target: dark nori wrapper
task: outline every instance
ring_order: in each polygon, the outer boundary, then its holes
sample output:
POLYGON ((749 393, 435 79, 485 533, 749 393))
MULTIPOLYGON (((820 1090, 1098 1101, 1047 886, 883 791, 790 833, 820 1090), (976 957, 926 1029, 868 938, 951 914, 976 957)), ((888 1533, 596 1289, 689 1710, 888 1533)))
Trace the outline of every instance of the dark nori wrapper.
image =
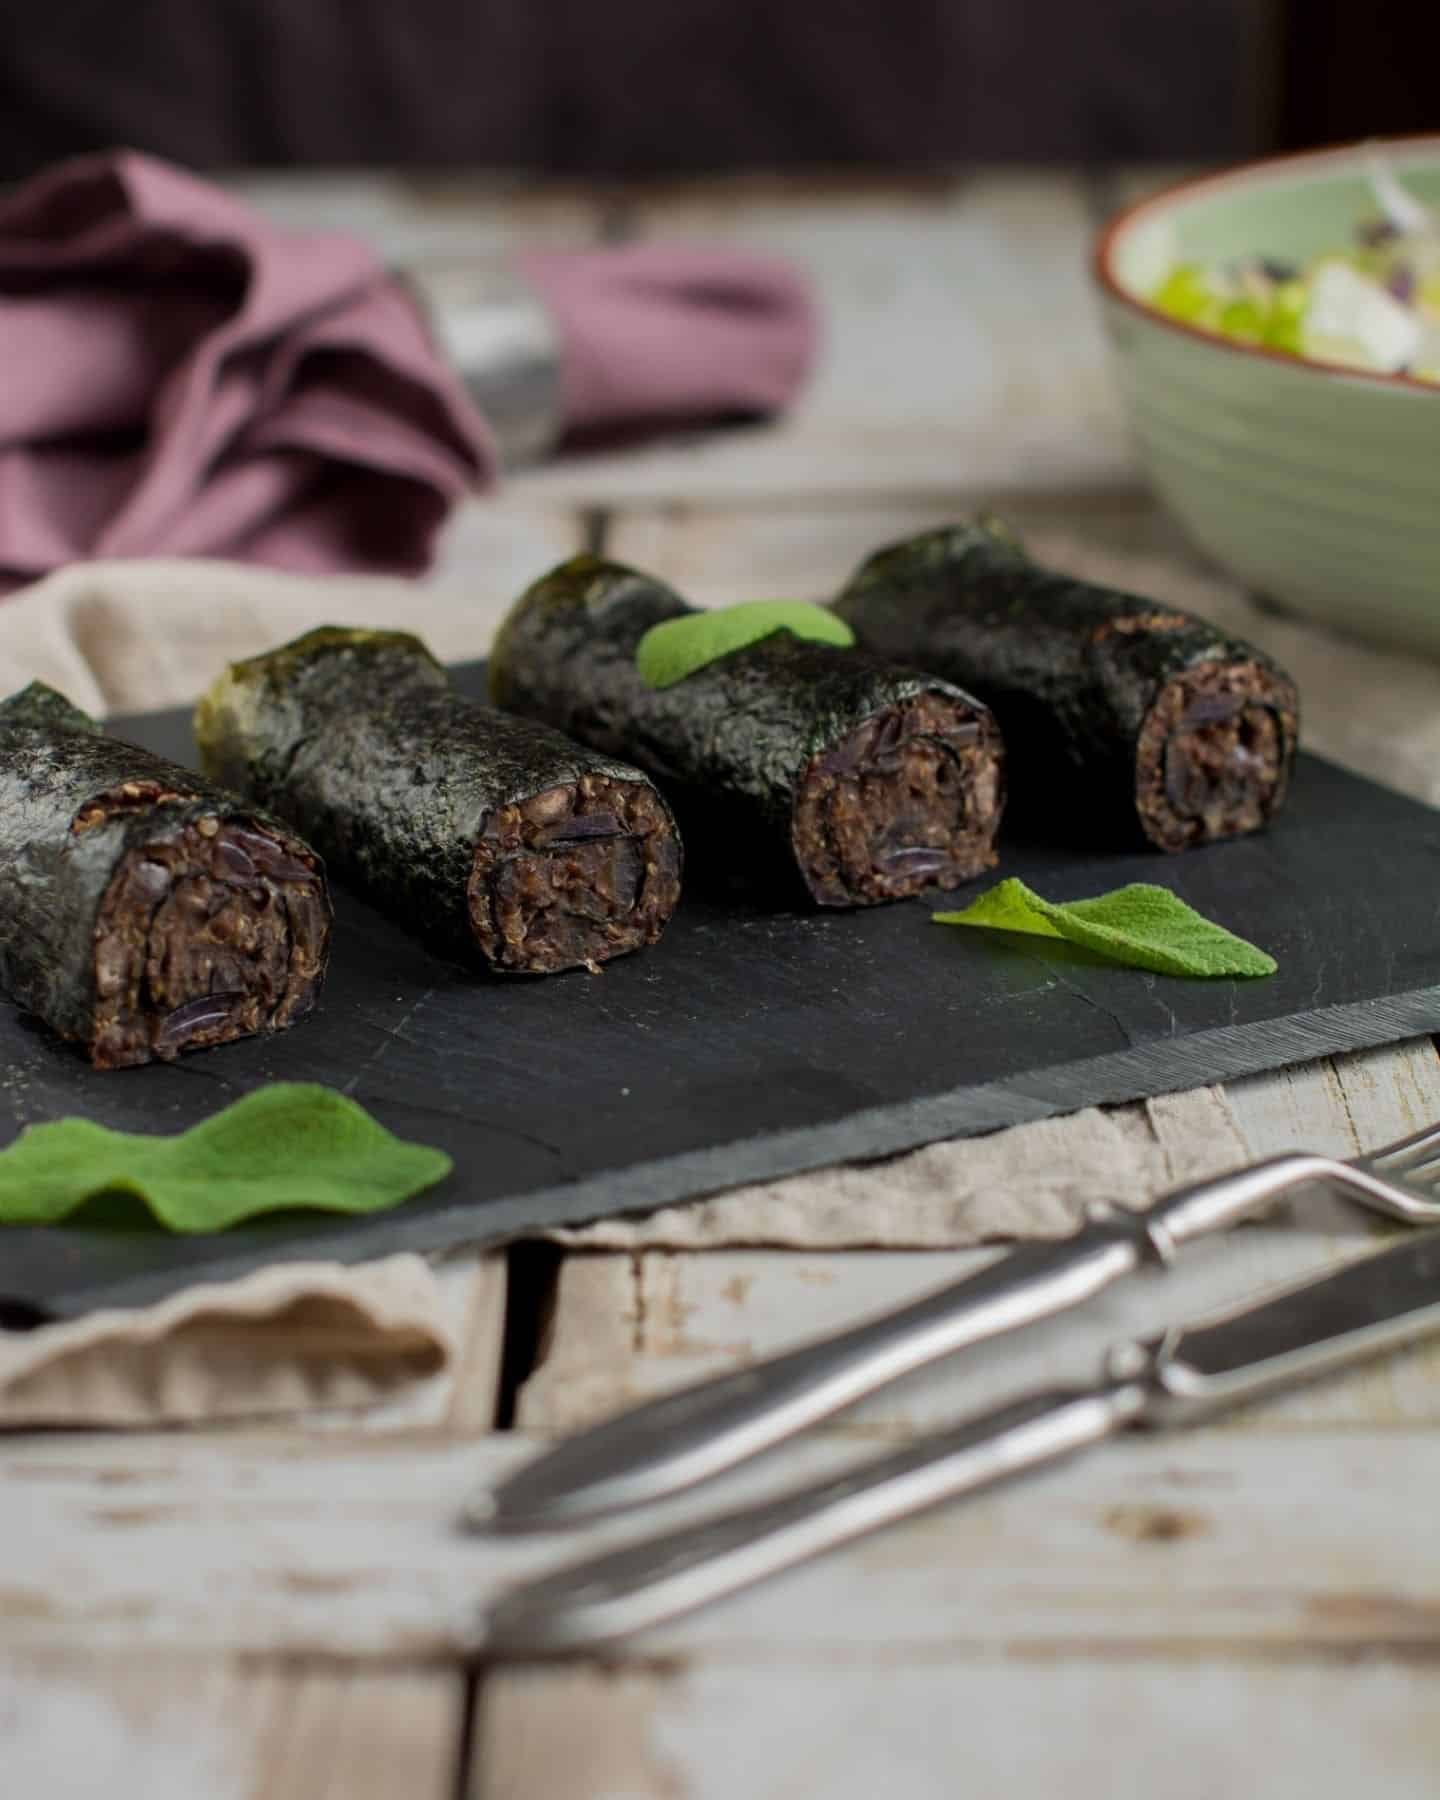
POLYGON ((681 852, 672 817, 654 786, 636 769, 459 694, 423 643, 406 633, 325 627, 267 654, 231 666, 212 686, 197 708, 196 733, 206 769, 272 807, 320 847, 335 875, 442 952, 484 961, 500 972, 539 973, 603 960, 657 939, 678 898, 681 852))
POLYGON ((880 550, 867 559, 833 604, 861 642, 961 682, 991 705, 1005 733, 1014 813, 1031 828, 1096 844, 1149 844, 1171 851, 1259 828, 1283 805, 1298 743, 1298 697, 1294 684, 1266 654, 1195 616, 1143 597, 1076 580, 1035 565, 1010 530, 995 520, 942 528, 880 550))
POLYGON ((497 636, 490 663, 492 697, 502 707, 542 720, 600 750, 628 757, 654 777, 674 803, 686 833, 692 867, 750 886, 824 905, 854 905, 895 898, 929 885, 956 885, 990 866, 1003 797, 1000 737, 988 711, 952 684, 861 650, 803 640, 784 632, 728 653, 667 688, 650 688, 636 669, 637 646, 650 627, 694 610, 663 581, 593 556, 579 556, 539 580, 518 600, 497 636))
POLYGON ((330 914, 322 864, 286 826, 197 774, 115 738, 54 690, 37 682, 0 704, 0 982, 14 1001, 43 1018, 58 1034, 84 1044, 98 1067, 124 1066, 287 1025, 311 1009, 324 974, 330 914))

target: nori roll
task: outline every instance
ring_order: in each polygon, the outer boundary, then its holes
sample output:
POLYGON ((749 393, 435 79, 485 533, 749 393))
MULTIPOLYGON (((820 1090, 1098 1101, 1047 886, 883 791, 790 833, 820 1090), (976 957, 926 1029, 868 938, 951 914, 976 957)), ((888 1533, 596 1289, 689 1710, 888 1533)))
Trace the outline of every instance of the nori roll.
POLYGON ((228 667, 201 700, 195 719, 204 768, 291 820, 325 854, 334 874, 437 948, 504 973, 541 974, 600 962, 657 941, 678 900, 682 852, 669 808, 640 771, 568 741, 558 733, 461 696, 421 640, 405 633, 324 627, 272 652, 228 667))
POLYGON ((56 691, 37 682, 0 704, 0 983, 15 1001, 85 1048, 97 1069, 122 1068, 290 1025, 314 1005, 326 964, 330 909, 322 865, 312 851, 283 825, 195 774, 113 737, 56 691))
POLYGON ((1257 830, 1284 804, 1298 738, 1298 693, 1291 679, 1261 651, 1192 615, 1145 598, 1074 580, 1036 565, 1004 525, 984 519, 927 533, 879 551, 865 562, 833 604, 861 641, 881 653, 905 658, 969 687, 993 708, 1006 737, 1011 792, 1018 818, 1094 844, 1146 841, 1167 853, 1257 830))
POLYGON ((991 866, 1003 795, 1000 733, 987 710, 952 684, 860 650, 803 640, 785 631, 731 651, 666 688, 649 687, 636 668, 636 648, 650 627, 694 610, 663 582, 618 564, 583 555, 559 566, 522 595, 497 635, 490 662, 492 696, 499 705, 547 722, 597 749, 631 758, 656 779, 676 805, 694 859, 698 850, 709 868, 744 872, 745 884, 827 907, 890 901, 931 885, 956 886, 991 866))

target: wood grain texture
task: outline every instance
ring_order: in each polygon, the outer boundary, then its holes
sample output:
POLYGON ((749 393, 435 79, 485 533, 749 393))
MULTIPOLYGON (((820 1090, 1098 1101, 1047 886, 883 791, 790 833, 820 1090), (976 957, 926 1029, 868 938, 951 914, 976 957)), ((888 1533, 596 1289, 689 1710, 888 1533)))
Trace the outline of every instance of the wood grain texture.
POLYGON ((899 1793, 910 1800, 1051 1800, 1060 1793, 1084 1800, 1204 1800, 1264 1792, 1268 1800, 1431 1800, 1440 1745, 1433 1718, 1433 1670, 1381 1664, 1317 1668, 1256 1661, 1074 1661, 1012 1655, 934 1660, 896 1644, 858 1665, 832 1661, 785 1672, 702 1663, 679 1669, 503 1674, 487 1691, 470 1800, 793 1800, 899 1793))
POLYGON ((543 183, 503 174, 445 172, 317 171, 240 171, 225 178, 226 187, 281 226, 298 231, 340 230, 365 239, 382 260, 392 265, 439 260, 479 262, 529 246, 588 243, 598 236, 603 215, 592 188, 559 182, 543 183))
POLYGON ((457 1333, 457 1351, 443 1387, 443 1411, 436 1420, 450 1433, 463 1439, 483 1435, 494 1429, 501 1401, 501 1380, 509 1291, 508 1261, 504 1252, 461 1252, 453 1259, 442 1259, 437 1271, 442 1284, 462 1286, 466 1295, 457 1333))
POLYGON ((658 574, 697 605, 723 604, 760 595, 823 600, 833 596, 866 557, 877 548, 953 522, 973 506, 983 504, 1002 513, 1025 535, 1065 532, 1074 543, 1102 552, 1186 555, 1171 524, 1148 497, 1122 490, 1067 494, 1064 498, 993 488, 976 497, 957 492, 925 499, 858 496, 845 502, 808 502, 769 509, 696 499, 660 506, 625 508, 614 521, 606 545, 611 556, 658 574))
MULTIPOLYGON (((1179 1650, 1251 1645, 1295 1655, 1402 1649, 1407 1656, 1440 1654, 1440 1564, 1434 1554, 1433 1497, 1440 1479, 1440 1438, 1433 1426, 1363 1426, 1295 1431, 1208 1431, 1153 1439, 1139 1434, 1013 1488, 932 1513, 637 1642, 628 1655, 714 1658, 785 1668, 902 1644, 954 1651, 1026 1646, 1089 1656, 1103 1646, 1179 1650)), ((591 1549, 835 1471, 868 1447, 842 1435, 817 1435, 707 1491, 649 1515, 575 1533, 500 1540, 462 1533, 457 1520, 476 1483, 498 1479, 534 1447, 522 1438, 468 1445, 399 1438, 318 1444, 278 1432, 266 1438, 38 1439, 10 1451, 0 1466, 0 1538, 10 1551, 0 1584, 0 1633, 10 1654, 164 1655, 280 1654, 370 1664, 440 1665, 481 1647, 483 1609, 505 1588, 591 1549)))
POLYGON ((345 1671, 240 1665, 223 1659, 163 1658, 148 1660, 43 1655, 0 1660, 0 1756, 7 1794, 43 1794, 57 1800, 101 1800, 119 1794, 153 1800, 397 1800, 448 1800, 453 1791, 464 1695, 458 1672, 345 1671))
POLYGON ((406 1433, 348 1439, 277 1431, 250 1435, 40 1439, 9 1447, 0 1467, 0 1518, 13 1555, 0 1585, 0 1633, 7 1644, 132 1653, 233 1649, 416 1660, 452 1654, 475 1637, 473 1615, 486 1582, 495 1580, 496 1556, 466 1539, 457 1528, 463 1501, 486 1470, 513 1464, 525 1446, 493 1438, 476 1444, 406 1433))
POLYGON ((599 1795, 627 1800, 689 1800, 692 1772, 656 1742, 656 1726, 676 1683, 673 1675, 627 1670, 578 1669, 573 1671, 500 1673, 487 1686, 477 1719, 477 1745, 464 1800, 598 1800, 599 1795))

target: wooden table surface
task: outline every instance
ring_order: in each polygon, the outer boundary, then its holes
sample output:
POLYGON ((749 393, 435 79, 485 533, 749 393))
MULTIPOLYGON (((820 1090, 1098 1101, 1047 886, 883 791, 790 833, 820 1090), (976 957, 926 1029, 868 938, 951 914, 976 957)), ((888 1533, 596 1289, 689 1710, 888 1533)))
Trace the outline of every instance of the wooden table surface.
MULTIPOLYGON (((679 1800, 987 1796, 1433 1796, 1440 1793, 1440 1529, 1440 1355, 1411 1354, 1213 1430, 1132 1442, 1012 1490, 932 1515, 606 1657, 532 1668, 467 1662, 476 1594, 497 1553, 454 1529, 463 1496, 553 1432, 938 1283, 978 1253, 573 1254, 526 1245, 450 1259, 443 1280, 465 1336, 457 1368, 386 1411, 251 1428, 144 1435, 24 1434, 0 1443, 0 1795, 140 1794, 152 1800, 679 1800)), ((488 255, 512 245, 682 232, 777 248, 810 268, 827 307, 828 345, 814 388, 788 421, 548 465, 457 518, 435 579, 504 594, 584 543, 639 561, 697 595, 824 592, 872 545, 985 500, 1105 543, 1184 552, 1137 485, 1087 286, 1085 251, 1097 215, 1153 173, 1095 182, 1048 173, 988 173, 901 185, 732 183, 584 194, 487 182, 267 177, 238 184, 283 219, 361 230, 395 259, 488 255)), ((1115 1335, 1355 1248, 1366 1228, 1323 1198, 1218 1250, 996 1355, 917 1375, 785 1454, 767 1479, 783 1479, 947 1419, 1035 1374, 1085 1371, 1115 1335)), ((1217 1110, 1240 1155, 1303 1144, 1348 1155, 1440 1116, 1440 1060, 1423 1040, 1232 1083, 1217 1110)), ((1119 1109, 1161 1146, 1212 1093, 1119 1109)))

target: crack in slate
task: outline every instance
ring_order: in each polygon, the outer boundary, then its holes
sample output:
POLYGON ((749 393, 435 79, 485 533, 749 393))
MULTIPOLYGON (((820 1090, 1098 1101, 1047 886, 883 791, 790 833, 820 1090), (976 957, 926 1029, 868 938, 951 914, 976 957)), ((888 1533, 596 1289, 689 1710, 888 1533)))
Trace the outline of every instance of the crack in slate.
POLYGON ((383 1058, 395 1041, 406 1041, 404 1033, 438 989, 432 985, 426 989, 398 1022, 391 1026, 380 1027, 382 1035, 381 1041, 362 1065, 346 1083, 342 1091, 353 1098, 357 1086, 364 1078, 383 1058))
MULTIPOLYGON (((479 1129, 498 1137, 502 1137, 526 1144, 557 1160, 562 1160, 566 1154, 565 1149, 539 1136, 467 1111, 462 1112, 448 1106, 428 1105, 378 1092, 369 1102, 377 1108, 402 1108, 406 1114, 420 1119, 431 1118, 472 1129, 479 1129)), ((365 1104, 365 1095, 346 1089, 350 1097, 365 1104)))
POLYGON ((1118 1015, 1074 982, 1060 969, 1044 957, 1027 949, 1025 953, 1041 965, 1060 987, 1109 1020, 1116 1029, 1128 1049, 1136 1048, 1136 1040, 1128 1027, 1118 1015))

